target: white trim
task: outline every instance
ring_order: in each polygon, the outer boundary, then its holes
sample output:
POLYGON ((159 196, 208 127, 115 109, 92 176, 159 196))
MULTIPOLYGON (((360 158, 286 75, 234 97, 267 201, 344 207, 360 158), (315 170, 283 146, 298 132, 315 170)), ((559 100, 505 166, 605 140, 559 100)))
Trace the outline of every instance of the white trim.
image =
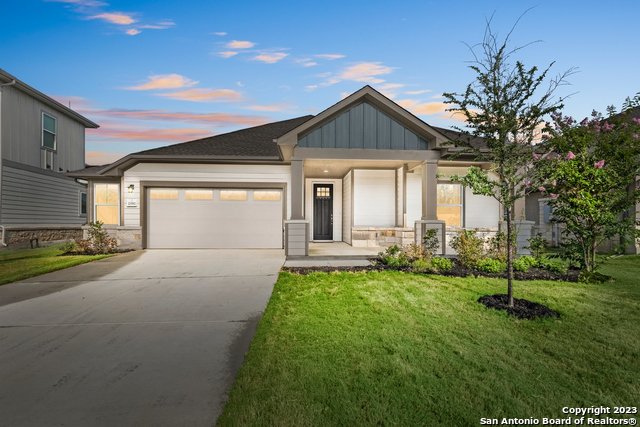
POLYGON ((58 126, 57 128, 58 121, 57 117, 43 110, 41 112, 41 148, 47 150, 53 151, 57 151, 57 142, 58 126), (52 148, 44 146, 44 140, 43 136, 45 131, 49 133, 52 132, 44 128, 44 121, 45 115, 54 120, 54 126, 55 128, 53 133, 54 139, 54 147, 52 148))

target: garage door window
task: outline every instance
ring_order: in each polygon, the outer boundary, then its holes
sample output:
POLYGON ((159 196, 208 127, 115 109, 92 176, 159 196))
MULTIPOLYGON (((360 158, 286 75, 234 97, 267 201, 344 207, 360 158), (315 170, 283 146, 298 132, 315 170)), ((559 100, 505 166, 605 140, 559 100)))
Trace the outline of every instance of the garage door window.
POLYGON ((196 189, 192 190, 185 190, 185 200, 200 201, 213 200, 213 190, 207 190, 196 189))
POLYGON ((95 211, 95 220, 110 225, 119 225, 119 184, 95 184, 94 187, 95 211))
POLYGON ((170 189, 150 189, 150 198, 153 200, 178 200, 178 190, 170 189))
POLYGON ((254 200, 257 201, 280 201, 281 199, 281 192, 279 191, 254 191, 253 196, 254 200))
POLYGON ((220 190, 220 199, 223 201, 247 201, 247 191, 243 190, 220 190))

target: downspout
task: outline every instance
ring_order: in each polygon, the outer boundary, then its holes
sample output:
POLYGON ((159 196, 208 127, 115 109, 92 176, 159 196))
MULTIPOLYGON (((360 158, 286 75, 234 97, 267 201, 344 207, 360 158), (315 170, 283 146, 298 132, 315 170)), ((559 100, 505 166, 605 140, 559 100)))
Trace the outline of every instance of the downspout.
MULTIPOLYGON (((2 162, 3 164, 2 149, 2 97, 3 87, 8 86, 12 86, 16 84, 16 80, 15 79, 10 82, 4 84, 0 84, 0 222, 2 219, 2 203, 1 199, 2 189, 2 162)), ((6 248, 7 244, 5 242, 5 227, 0 224, 1 236, 0 245, 6 248)))

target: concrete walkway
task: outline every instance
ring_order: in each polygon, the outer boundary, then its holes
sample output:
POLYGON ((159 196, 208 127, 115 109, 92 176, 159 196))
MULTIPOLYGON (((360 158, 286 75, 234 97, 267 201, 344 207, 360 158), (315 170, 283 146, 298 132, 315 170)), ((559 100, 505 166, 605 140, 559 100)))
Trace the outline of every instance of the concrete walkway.
POLYGON ((0 424, 15 426, 51 425, 80 426, 116 426, 167 425, 210 426, 214 424, 270 295, 284 256, 282 250, 156 250, 126 254, 0 287, 0 424))

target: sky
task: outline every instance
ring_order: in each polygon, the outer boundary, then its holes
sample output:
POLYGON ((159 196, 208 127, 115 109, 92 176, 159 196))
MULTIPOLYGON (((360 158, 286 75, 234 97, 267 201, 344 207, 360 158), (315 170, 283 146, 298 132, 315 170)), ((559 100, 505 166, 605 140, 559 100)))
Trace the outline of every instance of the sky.
POLYGON ((224 1, 0 0, 4 18, 0 30, 0 67, 101 125, 100 129, 87 131, 87 164, 105 164, 133 152, 309 114, 316 114, 368 83, 431 125, 450 127, 458 124, 443 102, 442 92, 462 92, 475 75, 468 67, 472 56, 468 46, 481 42, 487 19, 492 16, 492 29, 504 37, 521 16, 512 36, 512 47, 537 42, 519 51, 517 58, 526 65, 544 67, 553 62, 552 76, 576 67, 559 96, 571 95, 565 102, 564 113, 581 118, 612 104, 619 107, 625 98, 640 92, 640 33, 637 29, 640 1, 615 1, 424 1, 224 1))

